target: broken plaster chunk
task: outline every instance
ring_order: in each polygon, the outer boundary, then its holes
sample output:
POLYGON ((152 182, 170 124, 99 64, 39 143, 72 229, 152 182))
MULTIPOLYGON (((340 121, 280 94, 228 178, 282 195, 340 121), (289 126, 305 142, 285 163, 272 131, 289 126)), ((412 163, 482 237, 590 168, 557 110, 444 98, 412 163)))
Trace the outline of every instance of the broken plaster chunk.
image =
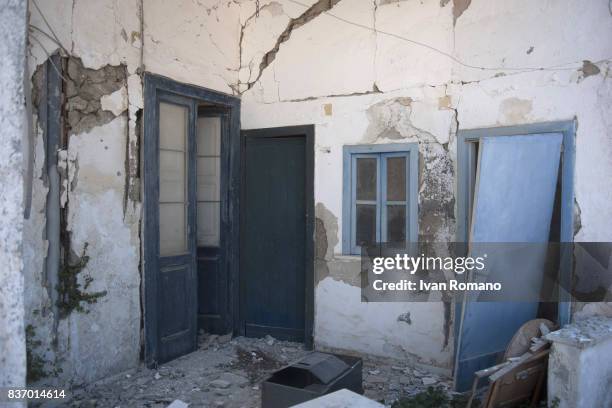
POLYGON ((225 389, 230 387, 231 385, 231 383, 227 381, 220 379, 218 379, 211 382, 210 385, 212 387, 220 389, 225 389))
POLYGON ((367 382, 374 384, 383 384, 387 383, 387 378, 377 375, 369 375, 366 379, 367 382))
POLYGON ((249 380, 247 378, 240 375, 229 372, 227 372, 222 374, 218 379, 229 383, 238 385, 239 387, 243 387, 249 384, 249 380))
POLYGON ((166 408, 187 408, 189 405, 186 403, 178 399, 176 400, 175 400, 166 408))
POLYGON ((128 87, 128 94, 129 104, 135 109, 142 109, 144 105, 143 100, 142 89, 142 85, 140 76, 136 74, 128 75, 127 83, 128 87))
POLYGON ((125 86, 122 86, 120 89, 108 95, 102 96, 100 102, 103 110, 112 112, 116 116, 118 116, 126 110, 128 106, 127 103, 127 91, 125 86))
POLYGON ((437 383, 437 379, 432 377, 425 377, 423 378, 422 379, 423 385, 428 386, 432 385, 436 383, 437 383))

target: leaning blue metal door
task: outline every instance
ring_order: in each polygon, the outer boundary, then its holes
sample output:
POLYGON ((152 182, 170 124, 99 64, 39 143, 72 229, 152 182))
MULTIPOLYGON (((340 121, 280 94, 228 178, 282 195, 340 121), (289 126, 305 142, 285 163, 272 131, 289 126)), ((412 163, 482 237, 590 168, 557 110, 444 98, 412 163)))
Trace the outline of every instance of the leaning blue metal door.
POLYGON ((165 362, 192 351, 196 349, 197 319, 196 303, 197 299, 196 252, 196 214, 195 139, 197 107, 195 100, 163 92, 149 92, 151 98, 145 113, 145 228, 145 259, 147 271, 146 289, 147 313, 145 317, 146 345, 145 349, 147 365, 152 366, 165 362))
MULTIPOLYGON (((496 243, 548 243, 558 174, 562 139, 562 134, 535 134, 531 135, 484 137, 480 140, 479 154, 470 235, 470 256, 478 256, 496 243)), ((495 364, 515 332, 525 322, 536 317, 538 306, 536 301, 506 302, 473 302, 466 295, 457 345, 455 371, 456 390, 462 391, 469 388, 475 371, 495 364)), ((517 278, 517 260, 502 252, 496 252, 494 258, 488 257, 487 264, 495 264, 495 276, 510 277, 516 281, 522 281, 524 289, 533 289, 533 282, 541 281, 544 267, 543 262, 546 246, 542 245, 535 249, 531 248, 530 253, 538 252, 528 267, 529 273, 517 278)))

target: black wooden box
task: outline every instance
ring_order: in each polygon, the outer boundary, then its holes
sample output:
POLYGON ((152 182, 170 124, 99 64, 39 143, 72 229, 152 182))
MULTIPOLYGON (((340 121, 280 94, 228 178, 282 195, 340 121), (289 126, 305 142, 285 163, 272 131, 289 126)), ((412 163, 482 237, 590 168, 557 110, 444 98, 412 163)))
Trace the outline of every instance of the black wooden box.
POLYGON ((262 408, 286 408, 344 388, 348 389, 359 394, 363 394, 362 377, 362 360, 356 357, 318 352, 312 352, 299 361, 272 374, 262 385, 262 408))

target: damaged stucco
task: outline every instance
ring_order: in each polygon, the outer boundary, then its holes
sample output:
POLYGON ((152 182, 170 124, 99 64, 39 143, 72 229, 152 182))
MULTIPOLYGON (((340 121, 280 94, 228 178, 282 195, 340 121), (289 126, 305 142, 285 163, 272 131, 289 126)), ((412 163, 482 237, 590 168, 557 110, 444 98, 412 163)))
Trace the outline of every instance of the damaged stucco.
MULTIPOLYGON (((0 176, 3 181, 0 185, 0 265, 0 327, 0 387, 24 388, 26 375, 26 357, 24 311, 24 253, 22 243, 24 224, 23 217, 24 211, 24 176, 22 172, 27 131, 26 111, 25 107, 24 70, 27 16, 26 3, 18 0, 3 1, 0 17, 0 33, 2 40, 0 47, 3 57, 3 63, 0 69, 0 86, 2 90, 0 97, 0 176)), ((15 406, 25 406, 25 402, 18 402, 15 406)))
POLYGON ((53 327, 43 269, 46 245, 44 238, 46 183, 44 178, 44 135, 37 133, 32 215, 25 223, 24 258, 26 279, 36 282, 26 294, 26 310, 41 311, 28 317, 42 342, 40 356, 65 370, 59 375, 77 382, 90 381, 137 364, 141 340, 140 277, 140 170, 143 72, 151 72, 183 82, 241 96, 243 129, 308 124, 315 124, 315 270, 315 346, 404 358, 449 369, 452 359, 453 308, 446 302, 366 304, 361 302, 358 258, 341 254, 342 208, 342 146, 352 144, 417 142, 419 146, 419 239, 434 242, 451 242, 455 236, 456 132, 461 129, 576 119, 578 123, 575 188, 581 223, 575 239, 586 241, 611 241, 612 118, 611 45, 612 21, 606 0, 584 3, 566 0, 533 7, 530 1, 444 0, 439 1, 273 0, 181 0, 170 3, 159 0, 55 0, 38 4, 53 29, 52 34, 37 9, 31 6, 29 59, 30 75, 57 49, 66 61, 65 110, 66 138, 61 155, 64 172, 62 199, 71 251, 79 255, 87 242, 90 259, 83 274, 92 277, 91 292, 107 290, 108 294, 87 307, 89 314, 72 314, 53 327), (45 340, 58 334, 54 345, 45 340))
POLYGON ((247 129, 315 123, 316 280, 315 299, 315 344, 323 347, 355 350, 388 356, 409 355, 418 361, 449 368, 452 360, 454 308, 449 302, 366 304, 360 302, 359 258, 342 255, 341 243, 342 219, 342 146, 356 144, 419 142, 419 239, 431 242, 447 242, 455 239, 456 183, 456 130, 552 121, 577 119, 576 196, 581 221, 576 240, 610 240, 611 190, 606 180, 612 177, 611 146, 612 128, 608 113, 612 100, 609 76, 612 43, 600 40, 612 35, 612 17, 604 0, 584 4, 568 0, 535 8, 526 0, 509 4, 499 1, 470 0, 353 2, 342 0, 302 26, 292 29, 289 39, 282 35, 290 22, 314 4, 285 1, 259 2, 259 15, 247 12, 242 20, 240 84, 257 82, 242 89, 242 127, 247 129), (262 73, 258 64, 269 49, 274 49, 274 59, 266 63, 262 73))
POLYGON ((141 53, 141 2, 56 1, 31 3, 29 56, 28 61, 33 82, 35 138, 32 216, 24 224, 25 275, 29 283, 26 293, 26 322, 29 330, 28 353, 36 364, 37 372, 28 379, 48 384, 77 384, 93 381, 138 365, 141 344, 140 275, 140 173, 139 130, 142 110, 141 53), (46 250, 52 237, 47 237, 45 211, 49 181, 45 160, 45 133, 37 114, 42 85, 40 71, 53 49, 61 56, 51 68, 61 75, 62 101, 60 147, 57 166, 60 178, 61 256, 59 268, 59 286, 54 287, 45 266, 46 250), (56 291, 58 300, 56 305, 50 294, 56 291))

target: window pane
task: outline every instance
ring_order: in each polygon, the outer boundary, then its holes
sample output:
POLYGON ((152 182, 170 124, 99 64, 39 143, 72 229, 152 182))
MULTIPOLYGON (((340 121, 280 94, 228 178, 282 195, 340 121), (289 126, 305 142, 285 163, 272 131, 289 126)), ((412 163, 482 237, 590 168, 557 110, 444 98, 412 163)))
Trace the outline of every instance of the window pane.
POLYGON ((364 204, 356 204, 356 246, 364 246, 376 242, 376 205, 364 204))
POLYGON ((392 243, 402 243, 406 241, 406 205, 387 205, 387 242, 392 243))
POLYGON ((185 202, 185 153, 165 150, 160 150, 159 158, 160 162, 159 167, 159 202, 185 202))
POLYGON ((198 246, 215 247, 219 247, 220 209, 220 202, 199 202, 197 206, 198 215, 197 220, 197 236, 198 246))
POLYGON ((220 196, 220 159, 217 157, 197 157, 197 201, 218 201, 220 196))
POLYGON ((220 227, 220 179, 221 117, 202 117, 198 118, 197 141, 197 240, 198 246, 219 247, 220 227))
POLYGON ((186 222, 185 205, 182 203, 177 204, 171 203, 159 203, 160 223, 159 227, 160 231, 160 255, 163 256, 183 253, 187 250, 186 229, 186 222))
POLYGON ((160 149, 167 149, 185 151, 188 120, 188 109, 184 106, 160 102, 160 119, 159 127, 160 149))
POLYGON ((376 200, 377 182, 376 184, 377 174, 377 162, 376 158, 357 158, 356 161, 357 172, 356 189, 356 196, 357 200, 376 200))
POLYGON ((389 157, 387 160, 387 201, 406 201, 406 157, 389 157))
POLYGON ((159 221, 160 255, 165 256, 184 253, 188 250, 186 209, 187 193, 187 142, 188 120, 188 107, 161 102, 160 106, 159 127, 160 131, 159 136, 160 147, 159 156, 159 221))
POLYGON ((216 156, 220 156, 221 124, 221 117, 200 117, 198 120, 197 145, 197 155, 216 156))

